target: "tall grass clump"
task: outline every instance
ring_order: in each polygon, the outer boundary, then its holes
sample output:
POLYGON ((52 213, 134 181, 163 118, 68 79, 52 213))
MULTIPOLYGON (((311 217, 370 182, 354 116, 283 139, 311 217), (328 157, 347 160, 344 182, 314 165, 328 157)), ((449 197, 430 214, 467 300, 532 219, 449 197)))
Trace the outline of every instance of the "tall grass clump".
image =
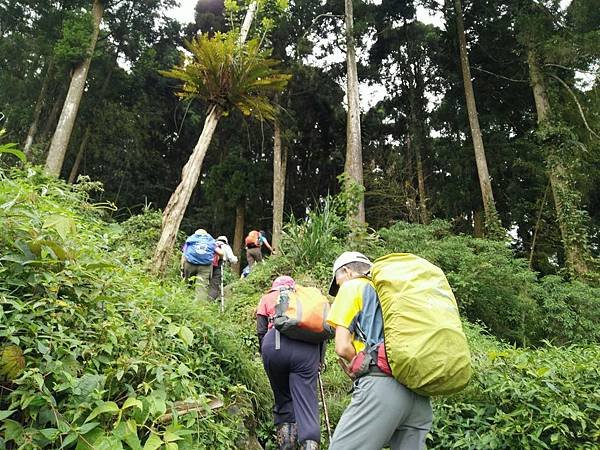
POLYGON ((282 253, 296 264, 301 266, 311 272, 317 279, 322 280, 326 279, 333 261, 344 249, 344 244, 351 230, 345 217, 344 205, 338 198, 329 196, 316 203, 315 207, 309 210, 304 218, 296 218, 292 216, 283 229, 282 241, 280 247, 282 253))

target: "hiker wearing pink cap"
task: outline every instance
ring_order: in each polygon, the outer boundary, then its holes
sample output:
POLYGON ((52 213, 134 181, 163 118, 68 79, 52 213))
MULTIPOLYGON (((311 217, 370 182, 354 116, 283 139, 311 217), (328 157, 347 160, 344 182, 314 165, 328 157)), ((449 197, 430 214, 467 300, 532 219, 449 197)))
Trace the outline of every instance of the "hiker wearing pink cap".
POLYGON ((324 345, 305 342, 289 338, 281 333, 279 337, 279 349, 276 344, 276 331, 273 327, 272 319, 276 314, 276 308, 281 290, 294 290, 296 286, 294 279, 288 276, 280 276, 274 280, 270 289, 260 300, 257 310, 257 334, 259 342, 259 348, 274 396, 275 402, 273 409, 274 422, 277 429, 277 441, 281 450, 296 449, 296 443, 300 443, 300 449, 311 450, 317 449, 320 441, 320 425, 317 392, 317 378, 324 345))

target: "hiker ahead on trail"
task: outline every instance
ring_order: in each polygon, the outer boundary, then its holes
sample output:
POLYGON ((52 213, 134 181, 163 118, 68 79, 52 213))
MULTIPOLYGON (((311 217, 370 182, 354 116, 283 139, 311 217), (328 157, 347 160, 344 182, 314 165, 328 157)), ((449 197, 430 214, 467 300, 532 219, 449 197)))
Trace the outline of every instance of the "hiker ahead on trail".
POLYGON ((300 449, 310 450, 318 449, 320 438, 320 426, 317 391, 317 380, 320 367, 325 351, 324 341, 333 335, 333 330, 325 323, 329 305, 327 298, 317 288, 301 287, 289 276, 281 276, 275 279, 270 290, 261 298, 257 310, 257 333, 259 341, 259 348, 275 399, 273 412, 279 446, 281 450, 296 449, 296 443, 300 443, 300 449), (302 318, 295 317, 294 311, 303 310, 302 318))
POLYGON ((216 238, 216 245, 222 252, 222 254, 215 253, 213 260, 212 276, 210 282, 209 297, 214 300, 218 298, 221 293, 221 287, 223 272, 223 263, 234 264, 238 263, 238 259, 234 254, 228 243, 228 238, 222 235, 216 238))
POLYGON ((204 229, 197 229, 195 233, 187 238, 183 246, 183 252, 180 264, 181 272, 184 279, 190 281, 195 278, 196 290, 196 298, 199 300, 204 300, 208 298, 208 288, 212 276, 213 262, 215 255, 223 256, 223 251, 217 247, 215 239, 204 229))
POLYGON ((341 357, 340 362, 346 372, 355 382, 351 401, 338 422, 329 449, 334 450, 379 450, 388 445, 393 450, 419 450, 425 448, 425 440, 432 423, 432 410, 429 398, 413 392, 392 377, 384 346, 384 325, 381 307, 373 282, 365 276, 370 272, 372 264, 368 258, 359 252, 345 252, 333 262, 333 277, 329 292, 335 299, 327 321, 336 328, 335 341, 335 351, 341 357))
POLYGON ((263 260, 262 252, 262 248, 263 244, 273 255, 275 251, 269 243, 265 235, 264 231, 251 230, 245 239, 246 257, 251 271, 254 264, 263 260))

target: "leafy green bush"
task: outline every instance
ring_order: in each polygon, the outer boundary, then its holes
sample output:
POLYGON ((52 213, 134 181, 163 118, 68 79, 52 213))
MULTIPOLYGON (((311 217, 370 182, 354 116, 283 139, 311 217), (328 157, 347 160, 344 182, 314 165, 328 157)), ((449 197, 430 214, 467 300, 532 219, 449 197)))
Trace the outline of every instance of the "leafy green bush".
POLYGON ((378 230, 383 241, 380 252, 385 253, 393 251, 414 253, 427 259, 443 269, 453 289, 461 311, 471 322, 482 322, 497 337, 524 345, 535 344, 545 338, 563 344, 582 342, 599 342, 598 315, 600 308, 600 297, 598 289, 579 282, 567 282, 556 277, 547 277, 538 281, 535 273, 529 270, 525 261, 514 257, 510 249, 501 242, 451 235, 449 223, 435 220, 430 226, 408 224, 400 222, 389 228, 378 230))
POLYGON ((598 389, 600 346, 559 348, 548 346, 534 350, 516 349, 499 345, 494 349, 487 345, 481 348, 478 343, 471 342, 474 359, 474 375, 468 388, 461 393, 447 398, 434 400, 434 424, 428 440, 428 448, 487 449, 596 449, 600 438, 600 395, 598 389))
POLYGON ((3 227, 0 243, 0 409, 0 448, 127 448, 134 449, 163 447, 168 449, 235 448, 248 433, 243 419, 266 413, 255 399, 269 392, 255 362, 247 358, 238 343, 238 332, 234 324, 225 327, 216 305, 196 303, 191 289, 181 281, 165 282, 150 278, 142 266, 122 256, 132 252, 138 240, 118 246, 118 252, 108 252, 119 230, 102 222, 98 207, 85 202, 85 194, 34 169, 27 169, 9 177, 0 172, 0 217, 3 227))
POLYGON ((541 338, 551 340, 556 344, 562 345, 575 342, 584 343, 600 342, 600 288, 590 286, 584 283, 576 281, 567 282, 558 276, 547 276, 542 278, 532 293, 541 310, 540 325, 542 332, 541 338))

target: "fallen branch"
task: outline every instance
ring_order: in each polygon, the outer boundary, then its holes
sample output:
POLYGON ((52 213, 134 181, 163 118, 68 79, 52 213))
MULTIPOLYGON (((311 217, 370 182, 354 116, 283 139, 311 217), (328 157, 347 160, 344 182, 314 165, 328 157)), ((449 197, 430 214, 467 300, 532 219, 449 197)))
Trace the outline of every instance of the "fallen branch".
POLYGON ((209 410, 213 410, 218 409, 224 406, 224 402, 222 400, 214 398, 208 403, 184 401, 175 402, 169 413, 164 414, 157 419, 157 422, 164 425, 171 423, 175 415, 179 416, 191 413, 192 412, 199 412, 205 413, 209 410))

